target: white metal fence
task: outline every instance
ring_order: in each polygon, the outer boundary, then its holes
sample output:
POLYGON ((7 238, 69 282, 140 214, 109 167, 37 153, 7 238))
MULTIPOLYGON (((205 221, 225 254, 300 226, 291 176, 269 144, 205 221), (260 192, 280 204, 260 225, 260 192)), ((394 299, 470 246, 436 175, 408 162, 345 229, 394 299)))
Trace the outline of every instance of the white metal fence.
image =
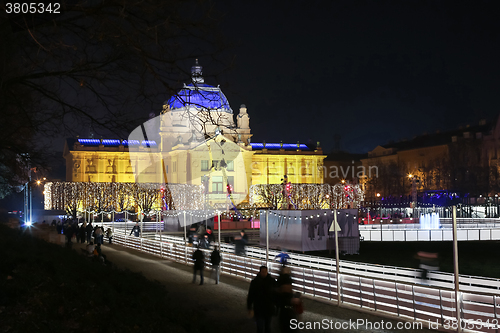
MULTIPOLYGON (((457 223, 459 224, 463 223, 467 224, 472 223, 472 224, 476 223, 478 224, 491 223, 495 223, 499 224, 500 222, 500 218, 463 218, 457 217, 457 223)), ((452 222, 452 218, 450 217, 440 217, 440 221, 443 225, 443 223, 447 223, 451 224, 452 222)))
MULTIPOLYGON (((382 228, 364 228, 359 230, 361 239, 365 241, 453 241, 453 229, 445 227, 438 229, 430 229, 426 230, 414 229, 382 228)), ((480 228, 460 227, 457 231, 457 241, 500 240, 500 226, 480 228)))
MULTIPOLYGON (((421 270, 417 269, 365 263, 339 260, 340 272, 364 278, 372 278, 404 283, 417 284, 432 284, 432 286, 450 289, 454 289, 454 278, 452 273, 436 271, 430 271, 426 280, 421 280, 421 270)), ((500 295, 500 279, 466 275, 460 275, 459 278, 460 289, 464 291, 479 292, 496 294, 500 295)), ((290 265, 300 267, 332 272, 336 272, 336 266, 335 259, 308 255, 296 253, 292 253, 289 261, 290 265)), ((246 252, 247 256, 265 262, 266 253, 265 248, 246 246, 246 252)), ((184 241, 182 237, 166 235, 161 236, 163 242, 176 244, 180 246, 184 246, 184 241)), ((279 264, 272 259, 281 252, 275 250, 269 249, 270 267, 279 267, 279 264)), ((234 245, 231 244, 221 243, 221 252, 234 253, 234 245)), ((160 241, 160 235, 156 234, 154 239, 160 241)))
MULTIPOLYGON (((380 228, 385 229, 391 229, 389 230, 398 229, 398 230, 407 229, 412 230, 421 228, 418 223, 411 223, 406 224, 402 223, 396 224, 375 224, 359 225, 359 229, 362 230, 376 229, 380 230, 380 228)), ((457 223, 457 229, 463 228, 467 229, 474 228, 500 228, 500 222, 484 222, 478 223, 477 221, 473 223, 471 222, 465 222, 457 223)), ((442 218, 440 228, 447 228, 452 229, 452 224, 447 222, 445 223, 442 218)))
MULTIPOLYGON (((421 270, 417 269, 392 266, 356 262, 341 260, 339 264, 341 272, 364 278, 371 278, 380 279, 402 283, 419 284, 432 284, 432 286, 453 289, 454 285, 453 274, 439 271, 429 271, 427 280, 421 280, 421 270)), ((459 278, 460 289, 464 291, 500 294, 500 279, 466 275, 460 275, 459 278)), ((328 272, 336 272, 336 266, 335 259, 308 255, 296 253, 292 253, 289 263, 294 266, 320 270, 328 272)), ((160 235, 160 233, 145 233, 142 239, 150 239, 158 241, 162 240, 162 244, 174 244, 177 246, 184 246, 184 241, 183 237, 167 235, 160 235)), ((265 248, 251 246, 247 246, 246 249, 247 256, 264 262, 266 255, 265 248)), ((279 264, 272 259, 280 252, 275 250, 270 249, 269 252, 270 263, 271 267, 279 267, 279 264)), ((234 253, 234 245, 231 244, 221 243, 221 252, 234 253)), ((121 237, 128 236, 130 232, 127 230, 115 228, 115 239, 120 235, 121 237)))
MULTIPOLYGON (((351 267, 352 263, 342 262, 339 277, 332 268, 332 260, 320 258, 314 263, 303 256, 294 256, 291 262, 294 289, 308 295, 336 301, 339 291, 341 303, 382 313, 405 319, 436 323, 443 329, 455 330, 457 314, 454 290, 446 287, 437 287, 437 280, 433 280, 433 286, 414 285, 408 282, 390 281, 387 277, 397 277, 414 276, 416 271, 384 266, 365 265, 365 270, 358 269, 362 265, 351 267), (337 290, 337 278, 340 278, 340 290, 337 290), (305 267, 305 262, 312 267, 305 267), (371 267, 378 267, 378 272, 371 267)), ((459 308, 462 327, 475 332, 499 332, 498 325, 500 306, 500 295, 496 293, 479 293, 472 291, 460 291, 459 296, 459 308)), ((170 236, 162 236, 162 241, 130 236, 119 232, 114 235, 115 243, 178 262, 192 265, 191 257, 194 249, 184 245, 182 238, 170 236)), ((248 279, 254 278, 260 266, 265 264, 265 260, 262 256, 264 250, 248 246, 247 256, 239 256, 232 254, 232 246, 221 243, 223 260, 221 266, 221 273, 248 279)), ((489 279, 461 276, 461 283, 480 284, 482 289, 489 280, 493 288, 498 289, 498 280, 491 281, 489 279)), ((452 285, 453 276, 440 273, 441 277, 452 285)), ((279 264, 270 265, 270 273, 278 274, 279 264)), ((274 256, 277 252, 271 251, 270 255, 274 256)), ((204 250, 207 257, 210 251, 204 250)))

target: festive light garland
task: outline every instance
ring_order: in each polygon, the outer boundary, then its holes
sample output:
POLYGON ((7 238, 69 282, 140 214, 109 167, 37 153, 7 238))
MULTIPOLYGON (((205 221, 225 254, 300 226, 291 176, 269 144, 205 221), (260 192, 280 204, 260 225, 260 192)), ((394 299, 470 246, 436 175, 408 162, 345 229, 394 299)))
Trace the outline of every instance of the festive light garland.
POLYGON ((285 191, 284 184, 259 184, 250 186, 250 193, 249 197, 250 205, 254 207, 268 207, 272 209, 290 209, 295 208, 298 210, 323 209, 359 208, 364 198, 364 192, 359 185, 345 184, 338 184, 334 186, 327 184, 289 184, 289 190, 285 191), (294 203, 294 207, 289 204, 290 199, 294 203), (288 196, 284 194, 288 191, 288 196))
POLYGON ((163 188, 163 196, 168 197, 169 208, 173 210, 197 210, 204 209, 206 200, 203 185, 177 184, 137 183, 107 183, 85 182, 47 182, 45 188, 44 209, 49 210, 66 210, 69 216, 79 212, 120 212, 137 208, 147 215, 152 211, 160 211, 163 206, 161 189, 163 188))

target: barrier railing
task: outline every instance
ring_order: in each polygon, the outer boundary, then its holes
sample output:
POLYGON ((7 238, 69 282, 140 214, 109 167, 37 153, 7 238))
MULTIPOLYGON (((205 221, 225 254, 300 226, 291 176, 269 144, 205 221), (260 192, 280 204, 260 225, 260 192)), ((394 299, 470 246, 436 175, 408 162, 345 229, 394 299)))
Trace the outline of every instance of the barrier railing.
MULTIPOLYGON (((376 278, 403 283, 420 284, 431 284, 434 286, 452 289, 454 286, 453 274, 436 271, 430 271, 426 280, 421 279, 422 270, 416 269, 392 266, 355 262, 340 260, 339 264, 341 272, 344 273, 366 278, 376 278)), ((492 293, 500 294, 500 279, 466 275, 460 275, 459 278, 460 289, 466 291, 492 293)), ((289 260, 290 265, 295 266, 332 272, 336 272, 336 266, 335 259, 294 253, 289 260)), ((246 246, 246 256, 265 261, 266 255, 265 249, 252 246, 246 246)), ((182 237, 166 235, 162 235, 162 241, 172 243, 179 245, 184 245, 184 241, 182 237)), ((270 266, 274 266, 279 267, 279 264, 272 259, 281 252, 271 249, 269 250, 270 266)), ((234 253, 234 245, 225 243, 221 243, 221 251, 228 253, 234 253)), ((155 240, 159 241, 160 236, 156 235, 155 240)))
MULTIPOLYGON (((396 228, 392 229, 386 228, 377 228, 373 229, 359 229, 360 235, 364 241, 453 241, 453 232, 452 228, 431 229, 426 230, 424 229, 406 229, 400 230, 396 228)), ((500 240, 500 226, 495 227, 475 228, 466 228, 462 227, 457 229, 457 241, 464 241, 495 240, 500 240)))
MULTIPOLYGON (((455 331, 457 323, 455 293, 453 289, 441 287, 420 286, 398 281, 391 281, 381 278, 358 276, 345 272, 348 266, 343 266, 338 278, 336 272, 291 265, 294 289, 310 296, 318 297, 336 302, 340 292, 340 306, 348 305, 386 314, 408 320, 420 321, 428 325, 433 324, 435 328, 455 331), (337 290, 337 278, 340 280, 340 290, 337 290)), ((458 309, 462 327, 473 332, 498 332, 499 327, 500 296, 493 294, 480 294, 462 290, 459 294, 459 305, 458 309)), ((188 265, 192 265, 191 259, 194 248, 179 244, 178 237, 169 236, 161 241, 157 240, 134 237, 120 233, 115 236, 115 243, 188 265)), ((221 244, 223 259, 221 263, 221 273, 240 277, 249 280, 255 277, 260 266, 265 264, 265 260, 250 255, 260 254, 258 248, 247 248, 247 256, 238 256, 226 251, 232 249, 231 245, 221 244)), ((280 266, 273 263, 270 267, 271 274, 277 274, 280 266)), ((210 250, 203 250, 208 258, 210 250)), ((477 283, 471 279, 470 284, 477 283)))
MULTIPOLYGON (((375 229, 380 231, 380 228, 384 229, 397 229, 401 230, 406 229, 420 229, 420 225, 418 223, 408 224, 404 224, 396 223, 394 224, 379 224, 359 225, 359 230, 371 230, 375 229)), ((461 222, 456 224, 458 229, 463 228, 469 229, 470 228, 500 228, 500 223, 496 222, 486 222, 478 223, 477 221, 474 223, 470 222, 470 223, 461 222)), ((445 219, 441 219, 440 224, 440 228, 447 228, 451 229, 452 227, 451 222, 442 221, 445 219)))

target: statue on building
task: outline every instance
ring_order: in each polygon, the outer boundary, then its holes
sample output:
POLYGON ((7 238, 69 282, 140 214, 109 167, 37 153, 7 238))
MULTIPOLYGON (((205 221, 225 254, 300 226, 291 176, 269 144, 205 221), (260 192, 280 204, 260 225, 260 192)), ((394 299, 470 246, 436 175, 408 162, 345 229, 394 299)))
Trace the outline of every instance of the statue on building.
POLYGON ((245 105, 243 103, 239 109, 240 111, 237 117, 237 122, 238 128, 243 129, 249 129, 249 117, 247 113, 247 109, 245 105))
POLYGON ((106 173, 116 173, 116 167, 113 162, 114 162, 113 160, 109 159, 108 160, 108 165, 106 169, 106 173))
POLYGON ((88 164, 86 168, 86 173, 96 173, 96 168, 94 164, 93 165, 93 161, 91 157, 90 159, 87 159, 87 162, 88 164))
POLYGON ((162 108, 161 114, 165 114, 170 111, 170 104, 169 106, 168 101, 165 101, 165 104, 163 106, 163 110, 162 108))

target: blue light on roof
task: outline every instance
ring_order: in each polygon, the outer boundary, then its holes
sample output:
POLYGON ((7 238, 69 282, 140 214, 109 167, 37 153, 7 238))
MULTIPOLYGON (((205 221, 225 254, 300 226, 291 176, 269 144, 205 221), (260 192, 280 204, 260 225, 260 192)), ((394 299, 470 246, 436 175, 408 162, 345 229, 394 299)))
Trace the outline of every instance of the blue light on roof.
POLYGON ((123 140, 123 145, 126 146, 133 146, 138 145, 141 143, 137 140, 123 140))
MULTIPOLYGON (((297 149, 297 145, 295 144, 283 144, 283 148, 286 149, 297 149)), ((304 144, 299 144, 299 149, 304 150, 309 150, 309 148, 304 144)))
MULTIPOLYGON (((265 148, 271 150, 277 150, 281 149, 288 150, 298 150, 296 149, 305 150, 311 150, 304 144, 299 144, 298 148, 296 144, 288 144, 284 143, 282 147, 280 143, 265 143, 265 148)), ((264 149, 264 145, 263 143, 250 143, 252 149, 264 149)))
POLYGON ((266 143, 265 147, 266 149, 270 149, 274 150, 275 149, 279 149, 281 148, 280 144, 276 143, 266 143))
POLYGON ((100 139, 78 139, 78 141, 81 145, 88 146, 97 146, 101 144, 101 143, 100 139))
POLYGON ((102 142, 103 145, 106 146, 119 146, 120 144, 120 140, 116 139, 103 139, 102 142))
POLYGON ((143 145, 141 146, 152 147, 156 147, 157 145, 157 143, 155 141, 151 140, 143 140, 141 144, 143 145))

